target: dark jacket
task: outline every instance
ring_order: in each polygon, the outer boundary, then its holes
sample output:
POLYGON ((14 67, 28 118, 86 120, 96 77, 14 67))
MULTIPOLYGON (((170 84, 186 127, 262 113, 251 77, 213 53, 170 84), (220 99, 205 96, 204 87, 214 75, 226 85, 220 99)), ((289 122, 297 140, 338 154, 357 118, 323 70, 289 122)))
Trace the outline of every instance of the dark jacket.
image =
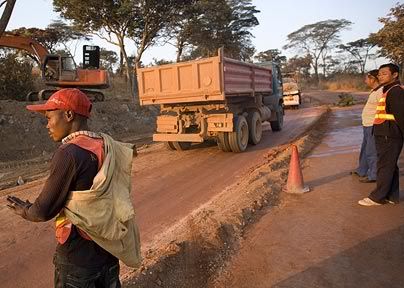
MULTIPOLYGON (((50 175, 46 181, 41 193, 32 206, 28 208, 23 216, 25 219, 36 222, 48 221, 56 216, 64 206, 70 191, 77 190, 87 190, 92 186, 93 180, 98 170, 98 163, 96 155, 73 144, 68 143, 60 146, 55 153, 52 159, 50 175)), ((102 248, 93 241, 87 240, 81 237, 75 226, 74 226, 66 243, 57 245, 55 261, 59 264, 68 264, 86 268, 99 267, 112 263, 118 263, 118 259, 102 248)))
POLYGON ((400 81, 397 81, 383 87, 383 93, 389 90, 386 99, 386 112, 389 114, 393 114, 395 118, 395 121, 391 121, 387 120, 383 123, 374 125, 374 135, 379 136, 385 136, 393 138, 404 138, 404 89, 399 86, 393 87, 395 85, 400 85, 400 81))

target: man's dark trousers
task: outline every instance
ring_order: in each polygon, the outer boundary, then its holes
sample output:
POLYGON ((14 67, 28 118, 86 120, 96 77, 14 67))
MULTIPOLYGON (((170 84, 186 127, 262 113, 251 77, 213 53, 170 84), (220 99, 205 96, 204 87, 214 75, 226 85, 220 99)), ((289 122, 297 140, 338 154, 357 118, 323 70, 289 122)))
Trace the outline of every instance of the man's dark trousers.
POLYGON ((69 264, 58 256, 56 251, 54 258, 55 271, 54 278, 54 288, 61 288, 69 287, 74 288, 120 288, 121 286, 119 278, 119 263, 115 264, 107 264, 102 267, 92 268, 84 268, 69 264))
POLYGON ((376 189, 372 191, 369 197, 372 200, 379 203, 383 203, 387 200, 397 203, 399 202, 399 171, 397 163, 403 146, 403 139, 377 135, 375 138, 376 147, 378 159, 377 164, 377 185, 376 189))

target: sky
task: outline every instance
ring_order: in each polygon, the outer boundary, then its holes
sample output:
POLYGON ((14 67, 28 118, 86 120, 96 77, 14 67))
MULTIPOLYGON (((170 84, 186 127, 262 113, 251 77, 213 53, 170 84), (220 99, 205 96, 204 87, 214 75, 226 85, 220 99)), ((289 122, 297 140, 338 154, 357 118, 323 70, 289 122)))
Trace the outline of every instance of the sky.
MULTIPOLYGON (((345 43, 367 37, 370 33, 378 31, 383 25, 377 19, 387 15, 390 9, 397 3, 401 3, 404 1, 392 0, 285 0, 280 1, 266 0, 253 0, 253 3, 260 12, 256 15, 260 24, 251 30, 254 37, 252 41, 258 52, 270 49, 280 49, 285 56, 290 57, 295 55, 295 51, 286 51, 281 48, 287 43, 287 35, 306 25, 329 19, 346 19, 354 23, 350 30, 341 32, 341 41, 345 43)), ((21 27, 31 27, 44 28, 54 20, 60 19, 58 14, 53 11, 52 0, 17 0, 16 4, 7 29, 9 30, 21 27)), ((175 60, 175 50, 171 45, 167 44, 163 46, 153 47, 145 51, 142 61, 147 64, 152 62, 153 58, 175 60)), ((98 45, 104 48, 117 51, 116 47, 98 39, 94 38, 90 43, 81 43, 98 45)), ((369 69, 374 69, 381 63, 369 63, 369 69)), ((133 54, 135 48, 128 43, 129 54, 133 54)), ((76 53, 76 61, 82 57, 80 48, 76 53)))

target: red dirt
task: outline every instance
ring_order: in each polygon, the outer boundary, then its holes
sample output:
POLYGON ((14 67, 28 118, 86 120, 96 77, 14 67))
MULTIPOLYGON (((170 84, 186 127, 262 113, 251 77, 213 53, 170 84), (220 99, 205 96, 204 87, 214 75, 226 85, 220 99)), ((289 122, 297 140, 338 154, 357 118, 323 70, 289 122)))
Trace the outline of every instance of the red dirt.
MULTIPOLYGON (((360 109, 334 111, 329 124, 330 128, 322 142, 304 162, 303 172, 306 183, 311 187, 312 192, 302 195, 285 195, 280 206, 267 212, 258 222, 249 229, 232 259, 211 286, 216 288, 227 287, 261 287, 400 287, 404 287, 403 263, 404 248, 403 244, 404 230, 404 205, 385 205, 378 207, 361 207, 356 202, 369 194, 376 184, 359 184, 358 179, 348 174, 356 167, 361 140, 360 109)), ((404 187, 403 183, 404 155, 400 159, 401 175, 401 192, 404 187)))
MULTIPOLYGON (((324 109, 304 109, 296 111, 287 111, 287 116, 284 131, 274 134, 266 127, 263 140, 258 146, 248 148, 247 152, 241 154, 225 153, 219 151, 217 147, 200 147, 182 153, 163 150, 162 145, 154 145, 140 151, 139 157, 135 159, 133 168, 134 178, 133 183, 134 187, 133 196, 140 228, 144 254, 159 234, 230 185, 245 175, 257 165, 264 161, 264 157, 272 147, 285 143, 296 137, 315 120, 324 109)), ((52 279, 52 256, 55 244, 52 223, 33 224, 13 216, 5 207, 4 195, 0 200, 0 259, 7 259, 0 262, 0 281, 3 287, 31 287, 32 283, 37 283, 39 287, 47 287, 51 285, 52 279)), ((2 191, 3 195, 11 193, 23 198, 34 199, 39 192, 41 181, 2 191)))

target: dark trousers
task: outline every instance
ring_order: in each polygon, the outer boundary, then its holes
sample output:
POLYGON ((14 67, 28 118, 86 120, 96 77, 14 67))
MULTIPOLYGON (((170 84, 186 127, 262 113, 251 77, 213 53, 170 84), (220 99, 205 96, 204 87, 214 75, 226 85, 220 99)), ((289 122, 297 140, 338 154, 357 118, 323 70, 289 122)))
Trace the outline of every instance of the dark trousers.
POLYGON ((363 125, 363 139, 360 152, 359 161, 359 166, 356 171, 360 176, 367 176, 371 180, 376 180, 377 168, 377 155, 375 143, 374 135, 372 134, 373 126, 367 127, 363 125))
POLYGON ((92 268, 85 268, 65 263, 58 261, 57 255, 55 255, 54 262, 55 267, 54 282, 54 288, 59 288, 120 288, 121 286, 119 278, 119 263, 110 264, 102 267, 92 268))
POLYGON ((375 136, 375 140, 377 153, 377 184, 376 189, 372 191, 369 197, 372 200, 379 203, 383 203, 388 200, 398 203, 399 201, 399 169, 397 164, 403 145, 403 139, 383 136, 375 136))

